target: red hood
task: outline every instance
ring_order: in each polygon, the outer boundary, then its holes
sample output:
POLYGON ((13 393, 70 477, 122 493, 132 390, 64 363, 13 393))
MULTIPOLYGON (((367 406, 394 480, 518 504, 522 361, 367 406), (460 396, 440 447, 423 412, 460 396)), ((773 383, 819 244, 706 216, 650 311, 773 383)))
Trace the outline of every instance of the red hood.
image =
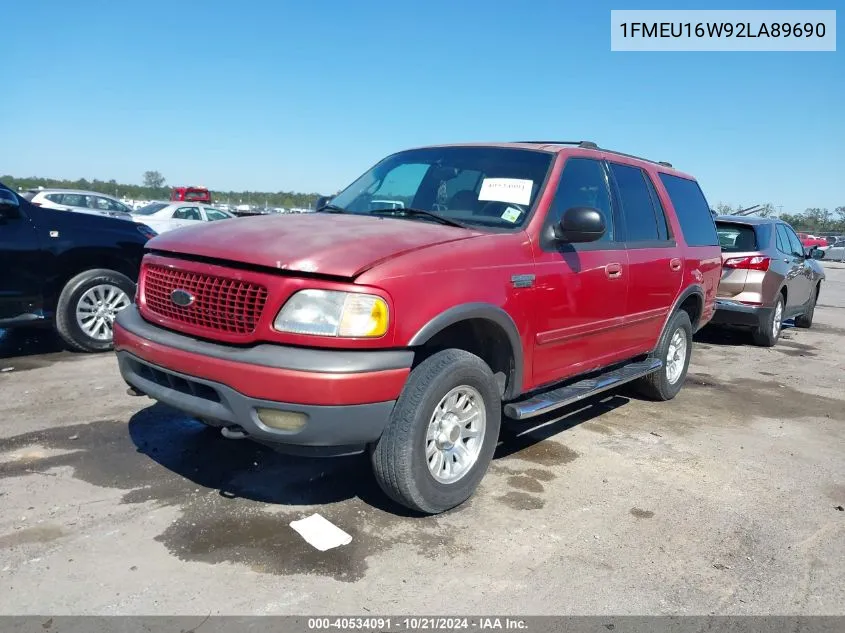
POLYGON ((354 277, 379 262, 395 256, 432 245, 484 235, 480 232, 421 221, 379 217, 316 213, 312 214, 250 217, 210 222, 166 232, 150 240, 146 245, 152 249, 236 261, 280 269, 345 277, 354 277))

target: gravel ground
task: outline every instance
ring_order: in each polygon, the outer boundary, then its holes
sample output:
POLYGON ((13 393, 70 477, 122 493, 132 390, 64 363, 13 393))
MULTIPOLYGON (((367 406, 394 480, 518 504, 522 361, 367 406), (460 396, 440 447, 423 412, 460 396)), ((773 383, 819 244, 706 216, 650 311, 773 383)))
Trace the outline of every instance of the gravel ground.
POLYGON ((812 330, 787 329, 774 349, 755 348, 742 333, 706 329, 698 335, 686 387, 672 403, 649 403, 618 393, 528 427, 511 425, 479 492, 467 505, 437 518, 413 518, 383 499, 364 459, 310 460, 285 457, 247 441, 229 441, 169 408, 126 395, 113 355, 79 355, 60 351, 54 337, 17 331, 0 333, 0 420, 0 613, 7 614, 452 614, 492 613, 549 614, 845 614, 845 371, 845 266, 830 264, 812 330), (288 523, 317 511, 353 536, 351 544, 323 553, 306 544, 288 523))

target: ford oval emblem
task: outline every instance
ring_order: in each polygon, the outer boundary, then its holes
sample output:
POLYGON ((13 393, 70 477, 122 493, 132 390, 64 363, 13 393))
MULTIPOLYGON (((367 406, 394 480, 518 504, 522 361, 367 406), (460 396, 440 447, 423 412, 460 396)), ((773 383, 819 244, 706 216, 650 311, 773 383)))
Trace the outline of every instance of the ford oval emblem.
POLYGON ((176 289, 171 292, 170 299, 176 305, 182 307, 186 307, 192 304, 195 299, 194 295, 187 291, 182 289, 176 289))

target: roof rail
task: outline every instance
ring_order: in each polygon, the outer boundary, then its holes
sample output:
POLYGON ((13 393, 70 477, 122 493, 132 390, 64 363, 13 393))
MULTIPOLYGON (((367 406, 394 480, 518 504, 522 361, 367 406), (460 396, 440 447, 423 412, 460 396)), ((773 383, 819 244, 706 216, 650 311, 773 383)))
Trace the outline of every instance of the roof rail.
POLYGON ((639 156, 625 153, 618 151, 600 147, 595 142, 589 141, 564 141, 543 140, 539 141, 518 141, 522 143, 561 145, 573 145, 581 148, 597 150, 615 154, 617 155, 658 164, 669 168, 673 168, 672 163, 665 161, 656 161, 639 156))
POLYGON ((590 141, 567 141, 545 140, 530 140, 528 141, 516 141, 519 143, 541 144, 560 145, 573 145, 587 149, 598 149, 598 145, 594 142, 590 141))
POLYGON ((657 161, 639 156, 625 153, 618 151, 605 148, 599 148, 601 151, 639 160, 661 165, 669 168, 673 168, 672 164, 666 161, 657 161))

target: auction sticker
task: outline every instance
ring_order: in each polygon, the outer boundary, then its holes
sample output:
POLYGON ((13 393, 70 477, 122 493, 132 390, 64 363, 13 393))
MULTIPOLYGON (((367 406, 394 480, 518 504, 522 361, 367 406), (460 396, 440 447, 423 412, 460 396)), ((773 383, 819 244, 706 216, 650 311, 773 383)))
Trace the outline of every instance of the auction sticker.
POLYGON ((485 178, 482 182, 478 198, 481 201, 492 201, 524 205, 528 205, 530 201, 533 184, 533 180, 522 179, 500 178, 485 178))

